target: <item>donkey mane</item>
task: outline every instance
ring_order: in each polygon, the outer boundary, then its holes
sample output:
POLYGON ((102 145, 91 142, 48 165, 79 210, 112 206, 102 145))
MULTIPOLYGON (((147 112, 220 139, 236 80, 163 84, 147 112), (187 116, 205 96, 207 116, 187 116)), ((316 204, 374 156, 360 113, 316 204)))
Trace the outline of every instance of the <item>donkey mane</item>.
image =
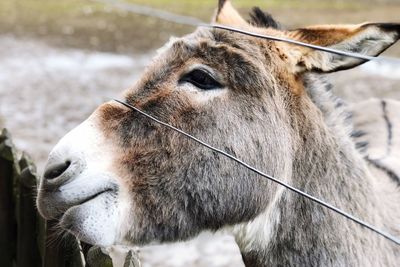
MULTIPOLYGON (((340 133, 347 137, 358 137, 365 133, 355 129, 354 129, 351 111, 345 101, 344 101, 333 93, 333 86, 325 76, 309 74, 304 78, 305 89, 311 100, 319 109, 323 115, 326 125, 331 129, 337 133, 340 133)), ((355 142, 355 147, 362 152, 366 145, 355 142)))
POLYGON ((255 26, 261 27, 272 28, 276 29, 280 28, 278 22, 273 18, 271 14, 262 10, 258 7, 254 7, 250 13, 250 18, 249 23, 255 26))

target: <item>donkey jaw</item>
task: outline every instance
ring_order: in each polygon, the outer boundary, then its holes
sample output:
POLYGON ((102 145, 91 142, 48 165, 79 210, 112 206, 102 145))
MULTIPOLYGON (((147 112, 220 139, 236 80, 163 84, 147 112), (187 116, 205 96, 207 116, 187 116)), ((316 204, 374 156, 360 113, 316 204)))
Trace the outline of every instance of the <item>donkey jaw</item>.
POLYGON ((102 246, 108 246, 118 243, 121 230, 122 215, 126 213, 128 205, 122 203, 129 203, 128 199, 121 194, 121 187, 112 169, 113 151, 108 148, 107 141, 96 126, 96 120, 93 116, 63 137, 50 154, 47 165, 48 169, 62 162, 68 162, 67 168, 49 175, 45 173, 40 183, 37 201, 39 211, 45 219, 59 219, 59 224, 63 229, 72 233, 85 242, 102 246))
POLYGON ((228 227, 224 230, 230 233, 234 236, 242 254, 249 253, 253 251, 262 250, 272 241, 274 237, 277 233, 277 226, 281 222, 281 218, 280 213, 278 206, 279 201, 282 197, 284 191, 284 187, 278 187, 276 193, 269 204, 266 209, 252 220, 247 222, 245 222, 228 227))
POLYGON ((116 243, 118 234, 118 210, 116 205, 108 205, 116 200, 116 194, 105 192, 86 202, 80 205, 69 208, 62 216, 60 220, 60 226, 73 234, 83 241, 90 244, 94 244, 106 247, 116 243))

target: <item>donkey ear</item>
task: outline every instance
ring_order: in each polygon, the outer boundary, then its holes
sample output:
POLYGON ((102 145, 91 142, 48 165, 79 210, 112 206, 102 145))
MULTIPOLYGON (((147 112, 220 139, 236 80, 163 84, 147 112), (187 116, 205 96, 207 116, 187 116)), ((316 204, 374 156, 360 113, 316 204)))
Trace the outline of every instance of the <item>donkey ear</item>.
MULTIPOLYGON (((317 26, 295 30, 288 32, 288 36, 296 40, 316 45, 328 47, 348 52, 352 52, 370 56, 376 56, 384 51, 398 40, 400 36, 400 24, 380 23, 369 23, 358 25, 335 25, 317 26)), ((296 72, 314 71, 319 72, 333 72, 352 68, 366 62, 363 60, 314 50, 300 46, 289 50, 290 55, 294 59, 296 67, 296 72)))
POLYGON ((244 26, 249 24, 243 19, 239 13, 232 5, 229 0, 219 0, 218 4, 218 8, 215 16, 213 20, 213 22, 224 25, 231 26, 244 26))

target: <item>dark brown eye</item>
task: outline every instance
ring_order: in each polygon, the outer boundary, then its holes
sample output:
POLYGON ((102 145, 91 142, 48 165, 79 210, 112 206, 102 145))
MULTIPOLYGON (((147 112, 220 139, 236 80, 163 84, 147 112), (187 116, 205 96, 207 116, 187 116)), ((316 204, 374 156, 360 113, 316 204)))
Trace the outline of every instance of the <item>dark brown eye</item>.
POLYGON ((200 69, 196 69, 184 75, 179 81, 179 83, 183 83, 186 82, 190 83, 199 88, 203 90, 210 90, 217 89, 221 88, 221 84, 215 80, 209 72, 205 70, 200 69))

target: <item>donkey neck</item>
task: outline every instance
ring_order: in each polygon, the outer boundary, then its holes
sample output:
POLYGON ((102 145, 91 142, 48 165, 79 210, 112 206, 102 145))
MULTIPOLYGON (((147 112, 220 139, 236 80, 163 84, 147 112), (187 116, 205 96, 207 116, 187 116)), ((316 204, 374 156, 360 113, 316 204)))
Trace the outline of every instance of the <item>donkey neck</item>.
MULTIPOLYGON (((337 214, 330 211, 323 207, 289 191, 281 188, 276 193, 275 197, 266 210, 251 222, 237 227, 234 232, 242 253, 246 266, 358 266, 363 262, 374 262, 376 260, 366 261, 362 258, 364 253, 362 244, 371 242, 375 237, 368 232, 337 214)), ((372 214, 377 215, 376 198, 369 173, 364 161, 352 142, 345 125, 336 124, 329 121, 334 117, 338 118, 339 114, 324 114, 323 110, 310 102, 305 101, 300 109, 302 113, 295 127, 299 135, 299 145, 293 163, 292 177, 289 183, 302 190, 328 202, 370 223, 377 224, 377 219, 372 214)), ((329 109, 329 102, 324 108, 329 109)))

